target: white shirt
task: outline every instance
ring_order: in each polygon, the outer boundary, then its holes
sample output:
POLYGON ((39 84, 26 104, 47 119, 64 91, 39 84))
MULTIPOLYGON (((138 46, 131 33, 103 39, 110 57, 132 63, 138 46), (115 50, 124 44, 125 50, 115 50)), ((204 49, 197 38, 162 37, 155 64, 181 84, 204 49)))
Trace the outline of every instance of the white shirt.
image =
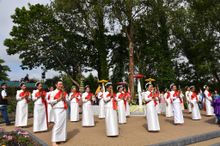
MULTIPOLYGON (((6 99, 7 95, 7 94, 5 90, 2 90, 1 93, 2 99, 6 99)), ((4 106, 5 105, 0 105, 0 107, 4 106)))
POLYGON ((7 96, 7 94, 5 90, 2 90, 1 95, 4 100, 7 96))

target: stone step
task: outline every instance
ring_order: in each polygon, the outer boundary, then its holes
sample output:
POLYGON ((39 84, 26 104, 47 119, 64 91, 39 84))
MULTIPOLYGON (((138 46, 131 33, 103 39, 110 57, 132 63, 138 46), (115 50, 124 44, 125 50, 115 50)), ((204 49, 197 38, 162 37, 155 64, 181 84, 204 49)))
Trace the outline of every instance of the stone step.
MULTIPOLYGON (((200 142, 209 140, 215 138, 220 137, 220 130, 212 132, 211 132, 198 135, 187 137, 182 138, 174 140, 172 140, 165 142, 160 143, 151 145, 149 146, 183 146, 193 144, 200 142)), ((220 143, 216 144, 218 145, 213 145, 215 146, 219 146, 220 143)))

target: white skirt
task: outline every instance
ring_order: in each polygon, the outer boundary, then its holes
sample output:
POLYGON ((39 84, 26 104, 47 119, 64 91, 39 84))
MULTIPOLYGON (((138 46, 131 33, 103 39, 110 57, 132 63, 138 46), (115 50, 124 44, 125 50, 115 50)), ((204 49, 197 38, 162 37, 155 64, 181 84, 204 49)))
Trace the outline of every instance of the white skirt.
POLYGON ((85 127, 91 126, 95 126, 94 120, 94 116, 92 108, 91 103, 84 103, 82 109, 83 110, 82 113, 82 126, 87 126, 85 127))
POLYGON ((152 101, 148 103, 147 102, 146 109, 146 117, 147 121, 148 131, 160 131, 160 127, 159 122, 157 111, 153 101, 152 101))
POLYGON ((54 112, 52 107, 51 104, 48 104, 47 108, 48 114, 48 122, 54 122, 54 112))
POLYGON ((210 101, 207 99, 205 99, 206 103, 205 101, 206 110, 206 114, 207 116, 211 116, 214 115, 214 110, 212 106, 211 105, 211 101, 210 101))
POLYGON ((190 103, 188 102, 187 101, 188 105, 188 112, 192 113, 190 112, 192 112, 192 107, 190 103))
POLYGON ((193 120, 197 120, 201 119, 201 116, 200 112, 199 107, 196 101, 193 101, 192 104, 193 104, 192 111, 192 118, 193 120))
POLYGON ((33 128, 33 132, 35 132, 46 131, 48 128, 47 124, 46 109, 45 105, 41 104, 35 104, 34 107, 34 115, 33 128))
POLYGON ((28 118, 28 104, 23 101, 19 101, 17 102, 16 111, 15 126, 18 127, 20 127, 27 126, 28 118))
POLYGON ((166 113, 166 103, 164 102, 165 103, 160 103, 160 109, 161 113, 166 113))
POLYGON ((126 101, 126 116, 130 116, 130 106, 128 101, 126 101))
POLYGON ((70 105, 70 121, 75 121, 73 122, 79 121, 79 104, 74 102, 71 102, 70 105))
POLYGON ((100 99, 99 104, 99 117, 100 119, 105 118, 105 104, 103 99, 104 98, 100 99))
POLYGON ((106 135, 109 136, 118 136, 119 134, 118 122, 117 117, 117 113, 115 109, 114 111, 112 107, 106 107, 105 119, 106 131, 106 135))
POLYGON ((177 124, 183 124, 184 122, 184 120, 182 110, 181 103, 179 102, 175 102, 173 103, 174 115, 174 123, 177 124))
POLYGON ((126 114, 125 105, 123 100, 119 101, 118 102, 118 119, 120 124, 125 124, 126 122, 126 114))
POLYGON ((54 125, 52 131, 52 142, 62 142, 66 141, 67 137, 67 110, 62 108, 56 108, 52 109, 54 110, 54 125))
POLYGON ((173 117, 173 107, 171 106, 174 106, 170 103, 169 102, 166 106, 166 117, 173 117))
POLYGON ((157 104, 155 108, 156 108, 156 111, 159 115, 161 113, 160 106, 159 100, 158 102, 157 100, 157 104))

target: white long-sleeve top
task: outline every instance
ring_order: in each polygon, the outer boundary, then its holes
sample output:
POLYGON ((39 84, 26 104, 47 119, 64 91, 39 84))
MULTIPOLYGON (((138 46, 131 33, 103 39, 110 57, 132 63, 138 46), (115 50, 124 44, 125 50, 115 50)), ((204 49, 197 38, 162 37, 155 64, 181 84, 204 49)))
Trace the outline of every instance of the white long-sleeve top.
MULTIPOLYGON (((58 101, 58 99, 55 99, 55 97, 59 91, 57 88, 56 90, 52 91, 50 97, 50 102, 53 106, 53 108, 64 108, 64 101, 62 100, 58 101)), ((68 94, 66 93, 65 92, 65 97, 63 98, 67 99, 68 98, 68 94)))
POLYGON ((42 98, 44 97, 38 97, 37 98, 36 93, 40 91, 38 90, 33 90, 32 95, 32 99, 34 102, 34 104, 45 104, 42 102, 42 98))
POLYGON ((205 98, 209 100, 210 101, 212 101, 212 98, 210 92, 207 90, 204 91, 205 97, 205 98))
POLYGON ((76 97, 75 97, 73 92, 71 92, 68 97, 68 100, 72 103, 78 103, 78 102, 81 98, 81 94, 79 93, 78 92, 76 97), (73 98, 71 97, 74 96, 73 98))
MULTIPOLYGON (((21 90, 18 90, 16 93, 16 100, 22 102, 26 103, 26 99, 20 96, 21 93, 25 91, 21 90)), ((29 100, 31 99, 31 94, 29 93, 28 101, 29 100)))

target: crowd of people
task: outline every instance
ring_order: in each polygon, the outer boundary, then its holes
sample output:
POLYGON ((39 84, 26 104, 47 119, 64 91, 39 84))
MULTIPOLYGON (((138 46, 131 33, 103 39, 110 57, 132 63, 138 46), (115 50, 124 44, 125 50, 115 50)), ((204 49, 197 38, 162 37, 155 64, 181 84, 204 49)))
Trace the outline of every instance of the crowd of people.
MULTIPOLYGON (((48 130, 48 123, 53 122, 52 137, 52 142, 53 146, 56 146, 58 142, 65 142, 67 138, 67 121, 69 116, 70 121, 75 122, 80 121, 80 106, 82 106, 82 127, 94 127, 95 125, 92 103, 97 99, 99 100, 99 113, 98 117, 101 119, 105 119, 106 136, 119 136, 119 129, 118 124, 127 124, 127 117, 130 116, 130 108, 129 102, 132 98, 125 85, 117 85, 117 93, 113 92, 113 86, 111 82, 106 83, 105 85, 98 93, 94 94, 90 91, 89 85, 85 85, 85 93, 80 93, 77 86, 72 86, 71 91, 69 94, 65 91, 64 86, 62 81, 58 81, 56 84, 56 89, 50 87, 47 93, 43 88, 42 83, 38 82, 36 84, 36 89, 31 94, 28 90, 24 82, 20 84, 20 90, 17 91, 16 96, 17 103, 16 110, 15 127, 26 127, 28 124, 28 102, 34 101, 33 132, 44 132, 48 130)), ((173 118, 174 125, 180 125, 184 124, 183 110, 187 107, 188 112, 191 113, 192 120, 199 120, 202 118, 200 113, 203 108, 206 112, 207 117, 216 115, 216 122, 220 124, 220 97, 216 90, 213 95, 209 90, 209 86, 204 85, 204 91, 196 92, 195 86, 186 87, 185 93, 178 89, 175 84, 171 84, 169 89, 167 89, 163 92, 161 92, 155 87, 151 83, 147 83, 145 86, 146 91, 142 92, 142 98, 143 102, 146 106, 146 122, 148 131, 160 131, 160 123, 158 118, 158 114, 163 114, 168 118, 173 118)), ((7 94, 6 90, 7 86, 5 82, 1 85, 0 106, 0 110, 7 125, 11 125, 7 113, 7 94)))

